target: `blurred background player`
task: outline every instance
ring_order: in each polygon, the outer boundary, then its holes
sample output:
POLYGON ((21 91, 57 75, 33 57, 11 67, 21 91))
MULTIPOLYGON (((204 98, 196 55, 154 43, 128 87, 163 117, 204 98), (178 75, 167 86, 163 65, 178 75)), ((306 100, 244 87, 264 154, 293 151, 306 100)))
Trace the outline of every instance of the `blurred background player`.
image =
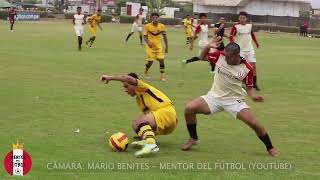
POLYGON ((134 23, 133 21, 131 32, 127 35, 125 42, 127 43, 130 37, 136 32, 140 33, 139 34, 140 44, 143 45, 142 27, 142 22, 143 16, 142 18, 143 10, 144 9, 140 8, 139 12, 134 19, 134 23))
POLYGON ((194 35, 195 33, 195 31, 199 24, 199 15, 196 13, 195 13, 192 19, 192 31, 194 35))
POLYGON ((252 24, 248 23, 248 13, 243 11, 239 13, 239 22, 232 27, 230 34, 230 42, 235 42, 240 45, 241 51, 240 55, 250 63, 253 68, 254 78, 254 88, 258 91, 260 91, 260 89, 257 84, 257 83, 256 60, 254 46, 253 48, 252 40, 253 40, 257 48, 259 48, 259 44, 253 31, 252 24))
POLYGON ((175 108, 172 103, 172 102, 164 93, 140 80, 136 74, 132 73, 122 76, 113 76, 103 75, 100 79, 106 83, 110 81, 121 81, 126 92, 132 97, 136 97, 136 101, 139 108, 144 114, 134 120, 132 126, 133 129, 142 140, 133 142, 132 145, 143 146, 143 148, 135 153, 135 156, 140 157, 154 153, 157 153, 159 150, 155 140, 155 135, 164 135, 169 134, 173 132, 177 125, 177 118, 175 108))
POLYGON ((77 7, 77 12, 78 13, 74 14, 73 20, 74 28, 76 35, 78 38, 78 49, 80 52, 82 48, 82 44, 84 32, 84 24, 86 23, 85 16, 84 14, 81 14, 81 7, 77 7))
POLYGON ((163 51, 161 36, 162 34, 165 44, 165 53, 168 53, 168 43, 166 33, 166 28, 164 24, 158 22, 159 18, 159 14, 157 13, 152 13, 151 16, 151 22, 147 24, 144 28, 144 39, 147 45, 146 44, 146 49, 147 59, 146 57, 147 62, 145 66, 145 78, 149 78, 148 71, 152 65, 154 60, 158 60, 160 65, 160 72, 161 76, 159 80, 164 81, 166 80, 164 74, 165 65, 164 60, 165 57, 163 51))
POLYGON ((198 143, 198 137, 196 128, 197 124, 197 120, 196 115, 199 114, 206 114, 204 115, 214 114, 218 112, 225 111, 231 115, 231 116, 240 120, 247 124, 256 134, 266 147, 269 154, 274 157, 279 156, 280 154, 279 150, 274 147, 273 146, 269 137, 264 127, 258 122, 245 101, 245 96, 247 95, 255 102, 262 102, 265 100, 260 96, 256 96, 253 90, 253 71, 251 65, 246 62, 240 55, 240 46, 234 42, 227 45, 224 51, 209 52, 211 48, 218 48, 221 41, 221 37, 215 37, 203 50, 201 57, 216 64, 217 72, 215 73, 214 80, 212 87, 208 94, 197 98, 188 103, 185 108, 185 117, 190 138, 181 148, 183 150, 189 150, 194 145, 198 143), (242 88, 243 83, 245 83, 247 87, 246 92, 242 88))
POLYGON ((8 13, 8 17, 10 25, 10 28, 11 32, 14 32, 14 29, 13 29, 17 13, 16 14, 16 10, 15 7, 11 7, 8 13))
POLYGON ((224 32, 225 34, 225 19, 224 17, 220 17, 219 20, 219 22, 214 25, 214 34, 217 36, 221 37, 222 41, 220 44, 220 46, 216 49, 219 51, 223 51, 224 49, 224 44, 223 39, 225 35, 224 32))
POLYGON ((89 45, 87 46, 92 47, 92 45, 94 42, 96 38, 97 25, 101 31, 102 29, 102 28, 100 24, 101 20, 101 16, 102 10, 100 9, 98 9, 96 14, 95 14, 88 18, 89 26, 89 31, 91 35, 90 39, 86 41, 86 45, 89 45))
MULTIPOLYGON (((201 60, 200 59, 199 57, 201 53, 202 52, 204 47, 208 44, 209 34, 208 35, 209 30, 209 26, 207 16, 205 13, 200 13, 199 18, 200 16, 200 22, 196 29, 193 37, 192 44, 191 46, 193 47, 194 40, 197 38, 198 40, 199 51, 199 55, 191 58, 187 60, 186 60, 181 61, 186 64, 197 61, 201 60)), ((212 64, 211 72, 214 72, 214 64, 212 64)))
POLYGON ((184 19, 184 24, 186 39, 186 45, 190 45, 189 46, 191 50, 192 48, 191 44, 193 36, 192 27, 192 21, 189 14, 188 16, 187 14, 185 21, 184 19))

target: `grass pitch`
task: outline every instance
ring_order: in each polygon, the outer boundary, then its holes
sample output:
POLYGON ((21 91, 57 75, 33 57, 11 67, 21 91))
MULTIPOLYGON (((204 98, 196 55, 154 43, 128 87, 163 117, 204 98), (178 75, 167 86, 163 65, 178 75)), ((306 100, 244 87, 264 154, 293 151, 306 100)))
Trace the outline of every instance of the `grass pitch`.
MULTIPOLYGON (((169 45, 169 53, 166 57, 167 82, 159 82, 159 66, 156 62, 151 69, 151 80, 146 81, 166 93, 175 103, 179 119, 178 127, 171 135, 156 137, 161 152, 154 157, 137 159, 133 155, 135 150, 130 146, 127 152, 120 153, 110 152, 106 139, 114 132, 123 130, 130 138, 135 134, 131 129, 131 121, 140 114, 135 104, 135 99, 127 96, 118 82, 111 82, 109 86, 99 82, 99 76, 103 74, 119 74, 135 72, 142 76, 144 67, 145 51, 144 47, 138 45, 138 36, 134 35, 126 46, 123 42, 125 37, 130 29, 130 25, 103 24, 104 30, 99 32, 93 48, 84 48, 83 52, 77 52, 76 39, 71 22, 17 22, 15 33, 8 32, 8 22, 0 21, 1 38, 0 53, 0 157, 4 157, 12 148, 12 144, 18 140, 24 143, 24 148, 33 157, 33 166, 30 172, 22 179, 178 179, 320 179, 319 121, 320 87, 319 81, 320 53, 319 39, 301 38, 294 35, 257 33, 262 47, 257 52, 259 83, 266 100, 264 104, 256 104, 248 101, 257 117, 267 129, 274 145, 280 149, 282 154, 279 158, 271 158, 266 154, 264 146, 250 129, 246 125, 224 113, 220 113, 213 116, 199 116, 198 130, 201 143, 190 152, 180 152, 180 146, 188 137, 183 116, 184 103, 204 94, 211 88, 213 77, 209 72, 210 68, 206 62, 190 64, 184 67, 180 64, 182 60, 197 54, 197 48, 192 53, 186 48, 184 35, 180 29, 168 28, 169 45), (290 164, 287 170, 259 169, 257 163, 261 166, 279 162, 290 164), (221 168, 221 163, 237 164, 239 169, 221 168), (173 169, 180 163, 192 164, 194 168, 187 168, 173 169), (75 163, 77 168, 60 169, 53 167, 64 165, 68 168, 68 163, 75 163), (87 168, 93 163, 97 164, 95 170, 87 168), (100 164, 108 165, 105 170, 100 164), (81 133, 74 133, 78 128, 81 133)), ((0 179, 12 179, 0 163, 0 179)))

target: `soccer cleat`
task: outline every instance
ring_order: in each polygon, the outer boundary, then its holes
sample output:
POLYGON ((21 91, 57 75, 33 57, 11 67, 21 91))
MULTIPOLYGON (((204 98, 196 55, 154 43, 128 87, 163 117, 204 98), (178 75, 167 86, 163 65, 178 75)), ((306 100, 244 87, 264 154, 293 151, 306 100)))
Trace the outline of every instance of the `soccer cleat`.
POLYGON ((188 141, 181 146, 181 150, 186 151, 190 150, 192 146, 198 144, 199 140, 191 138, 189 138, 188 141))
POLYGON ((276 157, 280 156, 280 152, 277 148, 273 148, 268 151, 269 155, 273 156, 271 157, 276 157))
POLYGON ((134 155, 137 157, 142 157, 152 154, 157 153, 159 150, 158 146, 155 144, 145 144, 143 148, 135 153, 134 155))
POLYGON ((131 145, 138 146, 142 146, 146 145, 146 141, 145 140, 141 140, 139 141, 135 141, 131 143, 131 145))

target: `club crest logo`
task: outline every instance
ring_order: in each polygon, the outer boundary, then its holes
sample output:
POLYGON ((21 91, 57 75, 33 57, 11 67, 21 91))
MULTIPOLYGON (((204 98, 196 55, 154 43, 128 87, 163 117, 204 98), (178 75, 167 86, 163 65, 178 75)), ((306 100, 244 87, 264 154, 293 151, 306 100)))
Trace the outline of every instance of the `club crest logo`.
POLYGON ((23 176, 30 172, 32 165, 32 161, 31 157, 28 152, 26 152, 23 148, 23 144, 19 144, 19 142, 16 143, 18 144, 13 144, 13 150, 9 152, 6 156, 4 160, 4 166, 8 174, 15 176, 23 176))

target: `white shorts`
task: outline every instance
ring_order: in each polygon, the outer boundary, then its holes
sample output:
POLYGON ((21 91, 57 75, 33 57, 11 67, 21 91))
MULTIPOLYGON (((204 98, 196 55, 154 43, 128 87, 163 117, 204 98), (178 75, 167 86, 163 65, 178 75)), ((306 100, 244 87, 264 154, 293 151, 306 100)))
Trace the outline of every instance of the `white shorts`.
POLYGON ((142 32, 142 26, 140 26, 136 23, 133 23, 132 27, 131 32, 142 32))
POLYGON ((207 95, 201 96, 206 102, 211 112, 211 114, 213 114, 224 110, 225 111, 235 118, 237 118, 237 115, 241 110, 250 108, 243 99, 233 99, 223 100, 215 98, 211 95, 211 93, 210 91, 207 95))
POLYGON ((74 28, 76 35, 77 36, 81 36, 81 38, 84 34, 84 28, 82 27, 74 27, 74 28))
POLYGON ((240 56, 244 58, 246 61, 250 63, 251 62, 256 62, 255 51, 253 50, 249 50, 251 51, 242 51, 240 52, 240 56))

